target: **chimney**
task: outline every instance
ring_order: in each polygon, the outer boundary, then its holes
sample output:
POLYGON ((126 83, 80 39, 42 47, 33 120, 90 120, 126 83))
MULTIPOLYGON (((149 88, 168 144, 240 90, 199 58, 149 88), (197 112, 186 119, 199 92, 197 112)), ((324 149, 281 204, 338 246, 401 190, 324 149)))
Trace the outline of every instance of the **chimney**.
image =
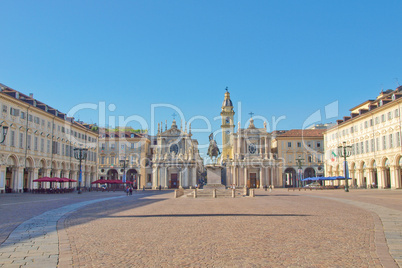
POLYGON ((33 93, 29 93, 29 97, 33 99, 33 93))

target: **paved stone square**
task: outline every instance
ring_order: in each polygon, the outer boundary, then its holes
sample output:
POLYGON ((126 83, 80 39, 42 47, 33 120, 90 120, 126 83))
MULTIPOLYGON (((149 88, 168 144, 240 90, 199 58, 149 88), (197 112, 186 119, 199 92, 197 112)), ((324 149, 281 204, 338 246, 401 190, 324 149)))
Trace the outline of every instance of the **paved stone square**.
POLYGON ((28 195, 0 196, 0 208, 3 216, 0 220, 3 240, 0 249, 0 267, 7 267, 123 267, 175 267, 179 266, 204 267, 397 267, 398 255, 401 251, 402 191, 353 190, 349 193, 340 190, 318 191, 288 191, 284 189, 276 189, 272 192, 257 189, 255 198, 246 197, 209 199, 205 198, 194 199, 185 197, 174 199, 171 191, 146 191, 127 196, 120 192, 91 193, 44 196, 28 195))

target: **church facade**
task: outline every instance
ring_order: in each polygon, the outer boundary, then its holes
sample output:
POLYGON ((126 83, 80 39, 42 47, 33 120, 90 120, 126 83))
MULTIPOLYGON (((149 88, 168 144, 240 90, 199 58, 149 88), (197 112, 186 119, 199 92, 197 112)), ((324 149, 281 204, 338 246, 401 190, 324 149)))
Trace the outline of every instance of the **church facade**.
POLYGON ((235 132, 234 117, 235 114, 229 92, 227 91, 221 108, 222 130, 222 148, 221 163, 225 166, 224 171, 224 176, 223 180, 227 186, 245 187, 252 188, 262 188, 266 186, 272 185, 276 187, 282 187, 282 182, 281 177, 278 172, 278 166, 281 162, 273 157, 271 150, 271 134, 267 132, 266 122, 263 128, 255 128, 254 121, 251 117, 249 126, 242 129, 239 122, 237 132, 235 132))
POLYGON ((158 125, 157 141, 153 151, 154 151, 152 159, 153 166, 152 167, 153 188, 159 187, 159 185, 163 188, 186 188, 195 187, 199 182, 200 177, 203 170, 203 162, 198 151, 198 144, 197 140, 191 138, 191 123, 189 126, 189 130, 187 132, 187 127, 182 128, 182 126, 178 128, 175 120, 173 120, 170 130, 165 125, 165 132, 162 128, 162 125, 158 125))

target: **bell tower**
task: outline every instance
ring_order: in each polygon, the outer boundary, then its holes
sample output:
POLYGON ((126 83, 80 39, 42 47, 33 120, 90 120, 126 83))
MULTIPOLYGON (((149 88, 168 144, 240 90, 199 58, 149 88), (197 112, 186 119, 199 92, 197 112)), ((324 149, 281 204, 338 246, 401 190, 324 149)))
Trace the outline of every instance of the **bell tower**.
POLYGON ((225 159, 229 156, 230 159, 233 159, 233 138, 232 134, 234 133, 234 115, 235 113, 233 109, 233 105, 231 100, 230 97, 230 93, 228 92, 228 88, 226 87, 225 97, 221 108, 221 114, 220 112, 222 123, 221 127, 222 131, 222 146, 223 146, 222 150, 221 159, 225 159))

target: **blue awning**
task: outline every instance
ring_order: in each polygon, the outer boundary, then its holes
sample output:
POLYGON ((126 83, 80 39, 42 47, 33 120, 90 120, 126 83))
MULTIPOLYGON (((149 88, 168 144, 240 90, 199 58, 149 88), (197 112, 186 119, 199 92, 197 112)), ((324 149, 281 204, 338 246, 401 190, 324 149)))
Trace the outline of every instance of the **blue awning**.
MULTIPOLYGON (((335 176, 333 177, 310 177, 302 179, 302 181, 310 181, 327 180, 345 180, 345 177, 343 176, 335 176)), ((350 179, 352 178, 348 178, 348 180, 350 179)))

